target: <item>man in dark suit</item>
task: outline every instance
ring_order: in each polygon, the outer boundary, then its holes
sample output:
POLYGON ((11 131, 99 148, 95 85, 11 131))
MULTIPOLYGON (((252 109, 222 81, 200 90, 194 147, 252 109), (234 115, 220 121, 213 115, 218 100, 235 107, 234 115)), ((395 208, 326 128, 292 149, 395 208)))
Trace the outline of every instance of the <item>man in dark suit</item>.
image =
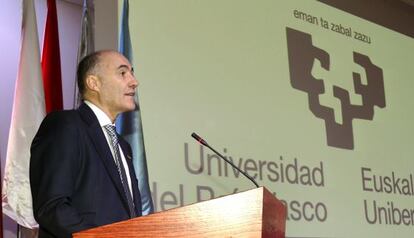
POLYGON ((113 125, 118 114, 135 109, 135 89, 139 85, 134 76, 131 64, 125 57, 114 51, 100 51, 87 56, 80 62, 77 73, 79 90, 82 96, 83 102, 78 109, 51 113, 43 121, 33 141, 31 149, 30 172, 30 179, 33 202, 34 215, 40 227, 39 237, 72 237, 72 233, 86 229, 132 218, 141 215, 141 200, 131 158, 131 149, 128 143, 110 129, 113 125))

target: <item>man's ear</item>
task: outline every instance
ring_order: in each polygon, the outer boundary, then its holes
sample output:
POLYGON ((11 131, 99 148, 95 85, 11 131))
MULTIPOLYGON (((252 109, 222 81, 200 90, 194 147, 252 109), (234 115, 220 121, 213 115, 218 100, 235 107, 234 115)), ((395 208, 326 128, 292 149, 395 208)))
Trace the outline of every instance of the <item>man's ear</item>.
POLYGON ((99 92, 100 90, 100 86, 101 84, 99 79, 98 76, 94 75, 88 75, 85 81, 87 89, 93 92, 99 92))

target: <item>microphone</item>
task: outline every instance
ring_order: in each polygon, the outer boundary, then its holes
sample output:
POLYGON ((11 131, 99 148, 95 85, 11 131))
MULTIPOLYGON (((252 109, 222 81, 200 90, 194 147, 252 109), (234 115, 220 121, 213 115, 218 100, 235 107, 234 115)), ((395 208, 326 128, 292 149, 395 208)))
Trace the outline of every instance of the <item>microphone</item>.
POLYGON ((200 136, 193 132, 191 135, 191 136, 201 144, 205 146, 211 150, 230 165, 241 173, 252 182, 253 182, 256 187, 258 188, 259 186, 253 178, 246 173, 240 169, 233 163, 225 157, 222 155, 209 145, 208 144, 205 140, 200 137, 200 136))

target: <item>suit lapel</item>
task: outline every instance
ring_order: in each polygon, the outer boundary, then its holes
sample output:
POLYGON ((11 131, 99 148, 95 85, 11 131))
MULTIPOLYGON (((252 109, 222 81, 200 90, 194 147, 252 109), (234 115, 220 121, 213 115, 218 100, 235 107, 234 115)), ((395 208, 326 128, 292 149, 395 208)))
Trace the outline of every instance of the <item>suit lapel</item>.
POLYGON ((121 197, 126 210, 128 211, 128 205, 126 196, 123 189, 120 177, 118 173, 116 165, 113 158, 112 153, 106 139, 98 120, 93 112, 87 105, 83 103, 78 109, 82 119, 84 120, 87 125, 87 132, 90 138, 94 145, 96 150, 106 169, 118 192, 121 197))
POLYGON ((139 216, 143 213, 142 212, 141 198, 138 183, 138 179, 135 173, 133 165, 132 154, 129 144, 121 137, 120 136, 120 140, 119 140, 121 148, 123 152, 127 162, 129 170, 129 173, 131 177, 131 184, 134 202, 136 210, 137 215, 139 216))

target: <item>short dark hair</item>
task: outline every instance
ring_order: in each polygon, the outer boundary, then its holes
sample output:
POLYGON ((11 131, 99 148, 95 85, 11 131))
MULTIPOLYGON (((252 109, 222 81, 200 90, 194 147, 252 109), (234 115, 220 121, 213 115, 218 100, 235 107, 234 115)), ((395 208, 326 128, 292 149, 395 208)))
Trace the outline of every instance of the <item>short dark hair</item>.
POLYGON ((79 92, 82 99, 86 89, 85 82, 88 75, 92 73, 95 69, 100 60, 99 57, 100 59, 101 52, 99 51, 90 54, 86 56, 79 62, 77 70, 77 83, 79 92))

